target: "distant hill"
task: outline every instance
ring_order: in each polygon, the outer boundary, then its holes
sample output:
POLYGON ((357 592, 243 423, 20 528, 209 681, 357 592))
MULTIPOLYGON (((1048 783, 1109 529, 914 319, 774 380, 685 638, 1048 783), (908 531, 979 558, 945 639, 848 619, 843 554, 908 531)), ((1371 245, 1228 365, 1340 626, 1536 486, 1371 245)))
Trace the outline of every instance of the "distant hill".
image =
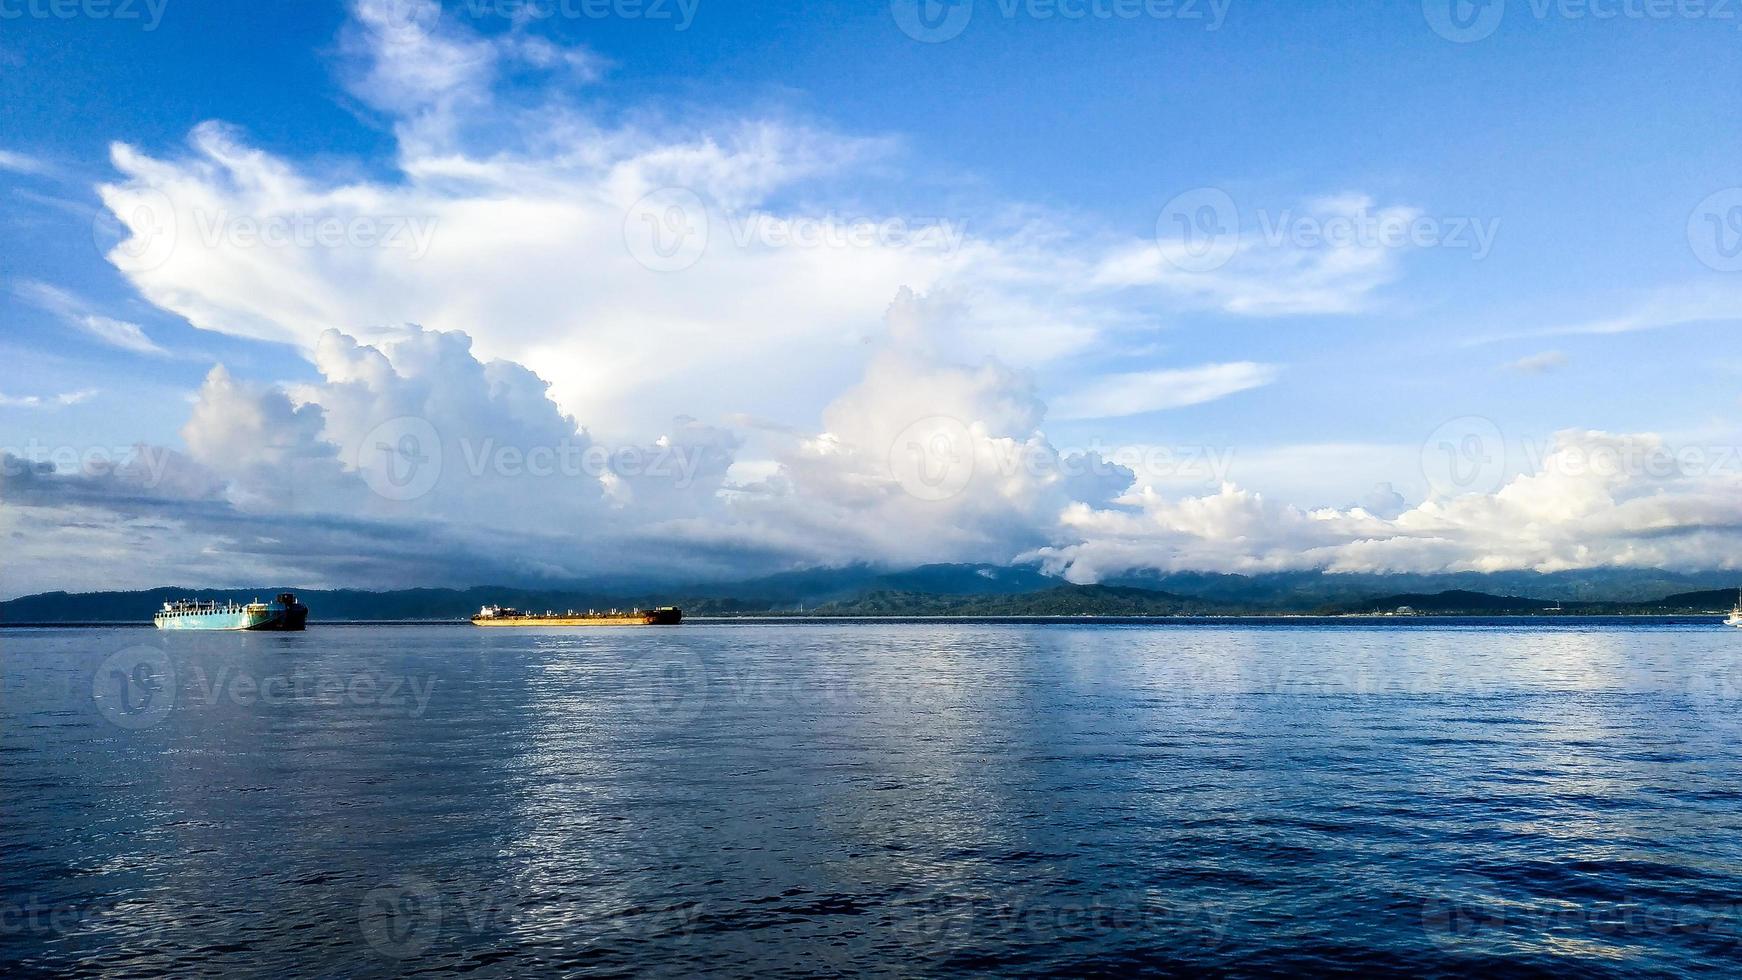
POLYGON ((1306 614, 1332 616, 1391 615, 1395 614, 1481 616, 1520 615, 1704 615, 1725 612, 1738 597, 1735 589, 1688 593, 1642 602, 1600 602, 1566 603, 1461 590, 1432 593, 1397 593, 1348 603, 1317 606, 1223 602, 1187 595, 1127 587, 1066 585, 1028 593, 1000 595, 958 596, 879 591, 852 600, 825 604, 807 612, 820 616, 1085 616, 1144 617, 1306 614))
POLYGON ((1494 595, 1466 590, 1450 590, 1434 594, 1405 593, 1379 597, 1358 602, 1326 607, 1323 611, 1329 613, 1381 613, 1396 612, 1406 609, 1422 614, 1515 615, 1539 613, 1557 605, 1546 600, 1494 595))
POLYGON ((1738 598, 1737 590, 1727 589, 1677 594, 1647 601, 1591 602, 1556 602, 1512 596, 1501 596, 1463 590, 1450 590, 1434 594, 1403 593, 1320 608, 1320 612, 1331 615, 1348 614, 1394 614, 1406 609, 1425 615, 1534 615, 1554 613, 1572 615, 1651 615, 1719 613, 1728 610, 1738 598))
POLYGON ((245 601, 294 590, 312 608, 312 621, 371 620, 460 620, 491 602, 531 610, 601 609, 676 604, 691 615, 952 616, 1140 616, 1292 614, 1355 615, 1393 614, 1403 606, 1425 615, 1702 614, 1727 611, 1738 595, 1734 587, 1686 589, 1685 584, 1734 579, 1734 573, 1592 572, 1561 575, 1350 576, 1311 572, 1248 576, 1189 573, 1130 575, 1092 586, 1069 585, 1030 566, 945 564, 890 571, 862 565, 800 571, 730 583, 695 583, 660 588, 641 583, 616 587, 592 582, 561 588, 482 586, 464 589, 422 588, 390 591, 316 590, 277 586, 241 589, 163 588, 129 592, 43 593, 0 602, 0 623, 145 622, 166 599, 189 597, 245 601), (1670 585, 1661 592, 1641 594, 1650 583, 1670 585), (1450 581, 1464 587, 1439 588, 1432 584, 1450 581))
POLYGON ((1655 604, 1660 608, 1720 611, 1731 608, 1739 600, 1738 589, 1721 589, 1670 595, 1660 600, 1655 604))
POLYGON ((995 595, 945 595, 884 591, 874 592, 850 601, 825 604, 809 611, 815 616, 1091 616, 1149 617, 1226 614, 1240 611, 1235 608, 1189 596, 1124 587, 1065 585, 1028 593, 995 595))
POLYGON ((1544 574, 1532 572, 1408 574, 1331 573, 1318 571, 1276 572, 1250 576, 1199 572, 1137 572, 1106 579, 1102 584, 1152 589, 1196 596, 1211 600, 1284 610, 1348 604, 1402 594, 1433 595, 1449 591, 1464 591, 1567 603, 1590 602, 1657 602, 1661 597, 1704 591, 1728 591, 1732 598, 1742 581, 1742 572, 1730 571, 1683 573, 1643 569, 1594 569, 1544 574))

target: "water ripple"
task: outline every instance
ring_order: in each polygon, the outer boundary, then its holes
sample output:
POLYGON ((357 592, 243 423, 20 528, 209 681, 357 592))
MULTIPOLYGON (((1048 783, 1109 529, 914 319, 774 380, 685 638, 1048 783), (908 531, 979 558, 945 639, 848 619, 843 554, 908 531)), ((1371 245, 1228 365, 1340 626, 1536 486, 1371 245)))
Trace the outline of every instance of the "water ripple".
POLYGON ((80 976, 718 973, 743 976, 1501 973, 1606 976, 1727 971, 1742 945, 1742 694, 1730 680, 1742 636, 1709 627, 1495 623, 1447 627, 830 624, 688 624, 676 630, 527 631, 330 627, 279 636, 156 635, 134 630, 4 630, 0 708, 0 970, 80 976))

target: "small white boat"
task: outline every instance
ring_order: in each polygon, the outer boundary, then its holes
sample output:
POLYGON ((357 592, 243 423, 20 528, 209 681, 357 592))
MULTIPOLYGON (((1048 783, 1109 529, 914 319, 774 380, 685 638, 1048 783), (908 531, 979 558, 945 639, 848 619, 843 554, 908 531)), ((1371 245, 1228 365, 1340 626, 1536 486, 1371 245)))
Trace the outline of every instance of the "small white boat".
POLYGON ((1733 608, 1728 617, 1724 622, 1726 626, 1742 628, 1742 601, 1739 601, 1737 605, 1733 608))

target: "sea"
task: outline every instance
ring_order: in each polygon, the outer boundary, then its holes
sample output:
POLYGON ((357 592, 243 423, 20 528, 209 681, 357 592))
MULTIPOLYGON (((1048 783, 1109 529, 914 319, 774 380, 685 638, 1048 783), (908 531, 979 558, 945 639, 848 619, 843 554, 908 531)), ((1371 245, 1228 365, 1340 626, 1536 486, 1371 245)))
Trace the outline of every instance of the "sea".
POLYGON ((1553 618, 1378 620, 689 622, 677 627, 557 629, 312 624, 305 633, 159 633, 147 628, 8 628, 0 632, 0 971, 5 976, 846 976, 1415 975, 1688 976, 1735 972, 1742 947, 1742 632, 1705 621, 1553 618))

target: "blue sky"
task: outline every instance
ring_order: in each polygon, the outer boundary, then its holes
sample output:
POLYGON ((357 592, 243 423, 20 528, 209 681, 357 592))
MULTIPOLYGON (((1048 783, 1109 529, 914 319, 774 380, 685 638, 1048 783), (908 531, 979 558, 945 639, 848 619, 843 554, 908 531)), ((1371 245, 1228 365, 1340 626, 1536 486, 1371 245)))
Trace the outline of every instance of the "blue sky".
MULTIPOLYGON (((1383 483, 1401 502, 1345 538, 1408 538, 1396 567, 1559 567, 1591 562, 1721 565, 1711 511, 1679 516, 1696 547, 1579 549, 1588 534, 1641 530, 1602 508, 1562 507, 1579 524, 1532 553, 1496 555, 1459 520, 1409 509, 1535 476, 1569 430, 1699 449, 1701 473, 1599 489, 1613 509, 1670 492, 1703 502, 1721 498, 1736 474, 1711 461, 1736 442, 1742 357, 1731 352, 1742 287, 1726 256, 1742 235, 1737 90, 1742 13, 1720 6, 1456 1, 1480 34, 1458 42, 1435 30, 1443 3, 1139 3, 966 0, 925 8, 960 33, 928 44, 902 31, 913 4, 547 3, 540 17, 509 1, 253 4, 173 0, 131 4, 0 2, 0 357, 0 445, 25 458, 68 447, 158 446, 188 455, 214 489, 202 505, 245 514, 282 475, 251 464, 246 478, 199 454, 225 439, 194 430, 215 364, 249 397, 308 411, 311 453, 358 477, 346 430, 339 378, 317 353, 326 328, 384 350, 406 323, 467 335, 476 361, 518 363, 550 383, 550 411, 600 441, 655 443, 679 416, 710 432, 730 459, 703 502, 594 522, 574 533, 630 541, 680 520, 700 551, 792 531, 789 544, 698 571, 858 560, 1045 559, 1064 573, 1187 563, 1241 569, 1350 560, 1283 533, 1253 552, 1167 508, 1226 496, 1223 481, 1266 498, 1260 523, 1362 503, 1383 483), (927 552, 888 541, 965 521, 962 510, 863 510, 830 480, 804 486, 790 434, 840 439, 847 405, 885 416, 871 443, 921 416, 958 418, 975 439, 1043 439, 1050 450, 1200 446, 1233 459, 1226 474, 1143 473, 1101 497, 988 487, 998 502, 927 552), (274 251, 236 242, 236 221, 271 222, 357 209, 381 231, 400 219, 429 220, 427 253, 298 245, 274 251), (798 255, 745 222, 903 222, 962 235, 942 252, 899 244, 798 255), (651 271, 631 243, 646 196, 677 187, 711 226, 705 260, 651 271), (1170 208, 1211 191, 1232 205, 1239 245, 1225 265, 1180 268, 1170 208), (989 364, 1039 410, 1017 418, 944 393, 935 407, 893 389, 868 402, 885 358, 909 359, 896 376, 942 371, 1006 409, 1011 399, 971 379, 989 364), (1490 486, 1436 485, 1438 430, 1472 418, 1500 432, 1503 469, 1490 486), (147 268, 116 254, 147 191, 181 218, 174 256, 147 268), (1421 243, 1327 247, 1314 237, 1354 219, 1425 228, 1421 243), (804 512, 713 510, 767 493, 804 512)), ((14 517, 46 532, 84 523, 69 503, 13 495, 14 517)), ((9 591, 76 579, 47 552, 4 584, 9 591)), ((456 504, 374 514, 384 521, 464 522, 473 514, 456 504)), ((221 575, 242 576, 272 560, 241 547, 221 575)), ((512 571, 533 578, 587 572, 560 562, 512 571)), ((367 582, 399 582, 415 567, 358 571, 367 582)), ((138 573, 202 575, 195 557, 138 573)), ((309 560, 310 578, 338 581, 353 573, 309 560)), ((303 495, 311 521, 342 498, 303 495)))

